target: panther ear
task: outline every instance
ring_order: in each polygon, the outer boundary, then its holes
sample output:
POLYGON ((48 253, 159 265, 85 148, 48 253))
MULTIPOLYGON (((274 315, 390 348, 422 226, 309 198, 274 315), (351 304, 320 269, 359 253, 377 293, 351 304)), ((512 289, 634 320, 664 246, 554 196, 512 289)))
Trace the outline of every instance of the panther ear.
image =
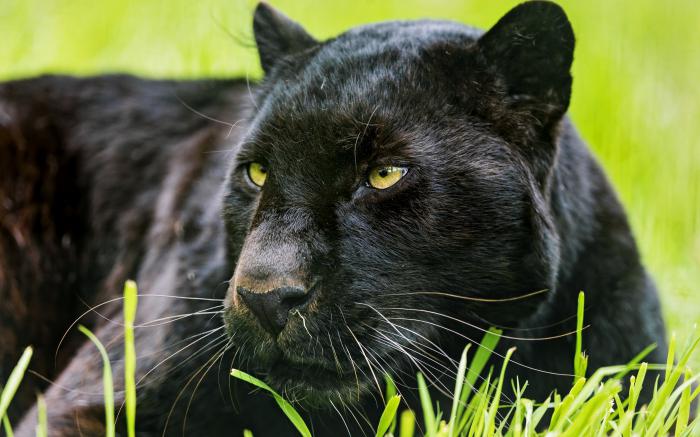
POLYGON ((316 40, 303 29, 303 27, 266 3, 261 1, 255 9, 253 24, 253 29, 262 67, 265 73, 269 73, 281 57, 293 54, 318 44, 316 40))
POLYGON ((554 3, 546 1, 530 1, 516 6, 504 16, 485 34, 478 40, 478 48, 489 64, 493 66, 504 82, 508 104, 519 109, 525 109, 532 113, 542 126, 549 127, 558 122, 568 108, 571 92, 572 78, 570 72, 575 42, 574 33, 565 13, 561 7, 554 3))

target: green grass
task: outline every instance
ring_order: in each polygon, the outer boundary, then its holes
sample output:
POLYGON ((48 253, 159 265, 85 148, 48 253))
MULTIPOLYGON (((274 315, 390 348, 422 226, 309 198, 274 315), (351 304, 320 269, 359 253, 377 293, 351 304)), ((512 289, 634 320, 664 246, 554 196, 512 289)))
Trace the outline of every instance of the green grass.
POLYGON ((35 437, 48 437, 47 411, 47 408, 44 397, 41 395, 37 395, 37 415, 38 417, 35 432, 35 437))
MULTIPOLYGON (((700 8, 695 0, 566 0, 560 2, 568 12, 577 36, 571 116, 605 167, 627 209, 645 261, 660 286, 666 317, 672 330, 683 332, 700 321, 699 289, 700 279, 700 98, 700 25, 700 8)), ((261 76, 250 32, 251 14, 255 2, 244 0, 205 0, 194 2, 183 0, 105 0, 96 4, 88 0, 3 0, 0 5, 0 79, 24 77, 44 72, 59 72, 85 75, 117 70, 158 77, 261 76)), ((487 27, 520 0, 382 0, 347 0, 328 2, 309 0, 274 0, 270 2, 301 22, 317 37, 326 38, 359 24, 389 19, 446 18, 487 27)))
MULTIPOLYGON (((525 396, 526 388, 515 383, 515 399, 510 403, 503 403, 502 392, 506 368, 515 348, 508 350, 497 378, 491 378, 492 368, 478 389, 473 385, 477 376, 481 375, 493 349, 500 339, 500 333, 493 329, 485 335, 475 354, 471 366, 467 365, 469 347, 466 347, 459 364, 449 417, 442 417, 441 406, 432 400, 428 386, 422 374, 417 374, 418 388, 423 417, 421 428, 426 437, 459 437, 586 436, 617 436, 621 437, 673 435, 677 437, 694 436, 700 434, 700 418, 689 423, 691 402, 700 395, 700 387, 692 388, 700 379, 700 374, 694 374, 686 367, 700 339, 688 343, 679 357, 675 355, 675 335, 671 339, 667 365, 638 364, 637 358, 628 364, 601 368, 588 378, 578 375, 569 392, 561 394, 554 392, 549 398, 539 405, 525 396), (647 405, 639 405, 638 401, 648 368, 665 369, 665 380, 659 385, 657 379, 654 397, 647 405), (548 427, 538 427, 548 412, 551 418, 548 427), (622 392, 626 381, 629 387, 626 397, 622 392)), ((284 412, 303 436, 308 436, 308 429, 298 413, 277 393, 263 382, 234 368, 231 375, 270 392, 284 412)), ((376 437, 394 435, 392 425, 400 405, 401 396, 387 396, 388 401, 376 429, 376 437)), ((400 416, 399 436, 412 436, 416 425, 415 417, 411 411, 405 409, 400 416)), ((582 329, 584 299, 582 294, 579 300, 578 325, 582 329)), ((390 376, 387 380, 387 394, 396 392, 390 376)), ((576 349, 576 356, 584 357, 579 344, 576 349)), ((585 373, 585 363, 575 367, 585 373)))
POLYGON ((310 437, 311 435, 309 428, 303 420, 301 416, 290 403, 268 385, 264 382, 238 369, 232 369, 231 374, 232 376, 242 380, 268 392, 271 394, 282 411, 289 419, 303 437, 310 437))
MULTIPOLYGON (((687 366, 690 358, 700 342, 700 338, 687 344, 680 356, 675 356, 676 336, 672 336, 666 365, 637 364, 642 356, 649 352, 650 348, 627 364, 602 368, 589 377, 585 378, 586 356, 581 349, 580 336, 583 326, 584 294, 580 293, 579 300, 577 344, 574 355, 580 360, 575 364, 576 377, 569 392, 565 394, 552 393, 549 398, 539 405, 525 396, 526 388, 515 381, 515 400, 504 405, 502 395, 506 367, 516 348, 507 350, 498 378, 492 379, 493 368, 478 389, 474 391, 476 379, 481 374, 500 338, 500 332, 494 329, 486 333, 475 353, 471 366, 466 365, 470 344, 464 350, 458 368, 449 418, 442 416, 440 405, 432 401, 427 382, 421 373, 416 374, 423 417, 422 429, 425 437, 481 436, 485 437, 558 436, 657 436, 661 435, 692 436, 700 434, 700 417, 689 423, 691 402, 700 395, 700 387, 693 387, 700 379, 700 374, 693 374, 687 366), (658 370, 665 369, 664 381, 660 384, 656 381, 653 399, 646 405, 637 405, 647 370, 651 367, 658 370), (547 413, 551 413, 549 426, 539 430, 538 426, 547 413), (626 376, 636 370, 635 374, 628 379, 629 389, 627 396, 622 394, 626 376)), ((308 429, 298 413, 277 393, 263 382, 234 368, 232 375, 270 392, 287 416, 303 436, 308 436, 308 429)), ((399 395, 387 396, 388 401, 376 429, 376 437, 394 435, 392 425, 402 400, 399 395)), ((412 436, 416 425, 414 414, 406 409, 401 415, 399 436, 412 436)), ((387 394, 394 393, 396 389, 391 378, 387 376, 387 394)))
MULTIPOLYGON (((574 86, 571 115, 607 171, 628 210, 645 261, 660 286, 666 317, 672 331, 687 332, 700 321, 698 298, 700 279, 700 85, 697 79, 700 63, 700 8, 694 0, 674 0, 662 3, 652 0, 561 0, 573 23, 578 39, 574 71, 574 86)), ((110 71, 122 71, 156 77, 261 76, 249 30, 253 2, 237 0, 165 1, 105 0, 97 4, 86 0, 5 0, 0 3, 0 79, 18 78, 45 72, 58 72, 84 75, 110 71)), ((396 18, 446 18, 487 27, 519 0, 475 0, 455 1, 407 0, 320 2, 309 0, 271 1, 299 21, 318 37, 329 37, 358 24, 396 18)), ((521 397, 509 409, 514 426, 508 428, 509 435, 523 435, 547 408, 558 408, 572 432, 579 430, 573 424, 596 423, 603 432, 626 437, 652 422, 658 430, 670 425, 660 411, 676 408, 675 416, 687 415, 686 400, 698 394, 687 389, 660 397, 654 411, 636 412, 633 397, 648 366, 640 365, 633 377, 627 402, 617 402, 621 388, 611 383, 572 409, 565 406, 577 400, 569 393, 541 407, 521 397), (612 401, 616 412, 606 414, 601 406, 612 401), (667 402, 676 393, 678 403, 667 402)), ((462 421, 476 412, 489 412, 490 393, 497 389, 497 381, 483 384, 458 415, 462 421)), ((411 412, 402 411, 399 416, 399 435, 411 435, 407 428, 416 424, 411 412)), ((7 382, 0 405, 0 413, 6 398, 11 382, 7 382)), ((466 376, 476 375, 473 357, 466 376)), ((700 361, 689 357, 687 364, 697 369, 700 361)), ((441 433, 437 414, 431 419, 441 433)), ((583 390, 593 377, 574 390, 583 390)), ((685 373, 681 365, 670 370, 685 373)), ((3 427, 12 428, 3 417, 3 427)), ((686 428, 676 435, 694 431, 686 428)), ((623 376, 611 379, 619 384, 623 376)))
MULTIPOLYGON (((694 373, 687 364, 700 343, 700 332, 696 332, 677 355, 676 335, 671 337, 667 363, 663 365, 638 364, 638 357, 628 364, 597 369, 590 377, 578 376, 568 393, 553 393, 540 405, 526 397, 527 383, 521 386, 519 381, 506 381, 504 374, 515 348, 508 349, 497 377, 493 377, 494 368, 485 369, 492 352, 500 340, 500 332, 493 329, 487 332, 468 363, 470 346, 466 347, 459 363, 449 417, 443 415, 444 407, 430 397, 429 382, 418 372, 417 377, 423 420, 420 428, 426 437, 454 437, 593 436, 641 437, 667 435, 686 437, 700 435, 700 417, 689 422, 692 402, 700 395, 700 373, 694 373), (665 371, 663 382, 655 381, 654 397, 647 405, 640 405, 638 400, 649 369, 665 371), (505 384, 513 384, 515 398, 506 404, 501 394, 505 384), (539 426, 546 414, 551 418, 548 427, 539 426), (482 378, 481 385, 475 386, 477 376, 482 378), (627 381, 627 393, 622 392, 627 381)), ((403 407, 392 378, 387 374, 386 404, 375 430, 376 437, 399 435, 403 437, 412 436, 417 425, 415 413, 406 409, 400 412, 397 431, 396 416, 403 407)), ((310 430, 294 406, 264 382, 240 370, 233 369, 231 375, 269 393, 302 436, 311 437, 310 430)), ((106 413, 106 436, 114 435, 114 414, 113 391, 109 356, 100 341, 87 328, 79 328, 96 346, 102 356, 106 413)), ((0 396, 0 412, 6 435, 11 436, 13 432, 5 413, 30 362, 33 349, 27 348, 12 373, 0 396)), ((124 335, 133 339, 125 343, 125 350, 134 352, 133 322, 136 311, 136 284, 129 280, 124 289, 124 335)), ((39 395, 36 437, 47 437, 47 410, 51 408, 39 395)), ((128 433, 135 433, 134 418, 127 410, 126 420, 128 433)), ((580 296, 577 326, 582 329, 584 299, 580 296)), ((126 384, 126 399, 136 396, 135 386, 126 384)), ((582 350, 577 345, 575 354, 582 357, 582 350)), ((247 430, 242 435, 251 437, 252 433, 247 430)))
POLYGON ((135 437, 136 404, 137 400, 136 395, 136 384, 135 380, 136 362, 136 356, 134 340, 134 322, 137 310, 138 294, 137 284, 130 280, 126 282, 124 289, 124 323, 125 327, 124 334, 124 370, 125 392, 125 403, 127 427, 127 433, 129 437, 135 437))
POLYGON ((91 331, 83 326, 81 325, 77 328, 92 341, 99 351, 103 364, 103 390, 104 396, 105 422, 105 437, 115 437, 114 405, 114 392, 111 365, 108 354, 102 343, 100 341, 91 331))
POLYGON ((17 364, 11 373, 8 379, 4 384, 0 393, 0 416, 3 420, 5 429, 11 428, 10 424, 5 415, 12 399, 14 396, 22 380, 31 359, 33 351, 32 347, 26 347, 17 364))
POLYGON ((577 324, 574 363, 574 382, 585 376, 587 367, 587 355, 582 349, 582 338, 584 314, 585 302, 585 294, 581 291, 578 296, 577 317, 577 324))

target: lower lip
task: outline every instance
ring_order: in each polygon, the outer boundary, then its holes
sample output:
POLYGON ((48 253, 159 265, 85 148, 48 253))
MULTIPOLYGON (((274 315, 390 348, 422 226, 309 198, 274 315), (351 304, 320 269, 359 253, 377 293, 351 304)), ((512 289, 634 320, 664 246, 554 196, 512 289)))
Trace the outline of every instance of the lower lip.
POLYGON ((344 379, 344 375, 337 372, 335 368, 328 368, 324 366, 313 364, 295 362, 287 360, 280 359, 271 366, 270 373, 274 375, 281 375, 287 379, 310 380, 317 381, 321 380, 326 381, 339 381, 344 379))

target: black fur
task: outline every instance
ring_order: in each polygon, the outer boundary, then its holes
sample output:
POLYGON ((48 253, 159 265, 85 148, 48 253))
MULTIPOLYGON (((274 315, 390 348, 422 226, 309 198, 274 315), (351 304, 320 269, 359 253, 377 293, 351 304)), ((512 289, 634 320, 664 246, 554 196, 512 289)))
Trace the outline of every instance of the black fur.
MULTIPOLYGON (((391 369, 405 384, 403 390, 410 404, 412 377, 419 368, 439 387, 453 385, 443 372, 468 341, 478 342, 484 329, 493 325, 506 328, 498 353, 517 346, 509 376, 529 380, 527 396, 543 400, 553 389, 568 390, 573 367, 574 335, 540 341, 575 329, 576 295, 584 289, 587 300, 584 347, 591 354, 589 369, 626 362, 652 342, 658 345, 647 360, 663 363, 667 349, 655 287, 642 265, 623 210, 604 175, 565 115, 570 99, 574 36, 563 10, 551 2, 528 2, 513 9, 485 34, 464 25, 441 21, 387 22, 353 29, 329 41, 317 42, 298 25, 262 3, 255 12, 254 29, 266 78, 251 91, 239 81, 165 82, 114 76, 86 79, 47 77, 0 85, 0 137, 2 213, 0 217, 0 330, 16 340, 0 347, 2 381, 26 343, 41 345, 39 372, 58 381, 45 392, 55 435, 74 435, 79 417, 83 434, 101 434, 101 368, 93 347, 75 336, 56 369, 49 362, 63 330, 82 310, 75 292, 92 305, 117 295, 124 278, 136 278, 144 293, 224 298, 224 323, 233 345, 203 380, 187 412, 194 382, 175 403, 187 377, 217 353, 193 354, 205 340, 149 373, 139 394, 139 429, 145 435, 182 432, 204 435, 235 434, 248 426, 258 435, 281 435, 292 430, 271 399, 240 385, 236 413, 225 395, 230 362, 263 378, 302 406, 317 435, 336 435, 346 427, 333 407, 354 406, 375 423, 380 410, 375 391, 383 369, 391 369), (310 293, 307 301, 290 312, 285 328, 274 339, 236 296, 236 281, 252 272, 268 280, 291 277, 310 293), (377 165, 405 166, 409 173, 393 187, 380 191, 365 185, 369 169, 377 165), (262 190, 248 182, 245 169, 250 161, 263 162, 270 172, 262 190), (33 326, 43 313, 51 314, 51 328, 42 333, 33 326), (41 302, 59 302, 66 307, 57 316, 41 302)), ((136 331, 141 377, 192 335, 222 326, 219 318, 195 317, 136 331)), ((214 306, 209 302, 153 297, 141 297, 139 316, 142 322, 214 306)), ((92 327, 111 348, 120 375, 120 325, 92 315, 92 327)), ((31 390, 47 386, 33 378, 12 413, 15 423, 31 403, 31 390)), ((33 433, 34 413, 28 410, 18 435, 33 433)), ((344 414, 353 435, 369 425, 344 414)), ((119 303, 99 309, 108 318, 119 318, 119 303)))

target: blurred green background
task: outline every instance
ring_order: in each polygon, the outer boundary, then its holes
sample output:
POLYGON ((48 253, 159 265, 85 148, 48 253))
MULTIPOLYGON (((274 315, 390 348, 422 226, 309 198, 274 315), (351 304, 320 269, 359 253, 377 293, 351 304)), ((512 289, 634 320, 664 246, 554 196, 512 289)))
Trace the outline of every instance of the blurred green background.
MULTIPOLYGON (((627 208, 645 260, 660 286, 668 325, 683 337, 700 318, 700 5, 694 0, 572 0, 560 2, 569 14, 578 38, 574 72, 574 87, 571 114, 581 132, 601 160, 627 208)), ((109 0, 0 0, 0 79, 23 77, 45 72, 58 72, 82 75, 118 71, 158 77, 261 76, 250 31, 254 2, 239 0, 151 0, 131 1, 109 0)), ((349 1, 273 0, 269 2, 304 24, 311 33, 320 38, 330 37, 355 25, 388 19, 447 18, 487 28, 517 2, 486 0, 357 0, 349 1)))

